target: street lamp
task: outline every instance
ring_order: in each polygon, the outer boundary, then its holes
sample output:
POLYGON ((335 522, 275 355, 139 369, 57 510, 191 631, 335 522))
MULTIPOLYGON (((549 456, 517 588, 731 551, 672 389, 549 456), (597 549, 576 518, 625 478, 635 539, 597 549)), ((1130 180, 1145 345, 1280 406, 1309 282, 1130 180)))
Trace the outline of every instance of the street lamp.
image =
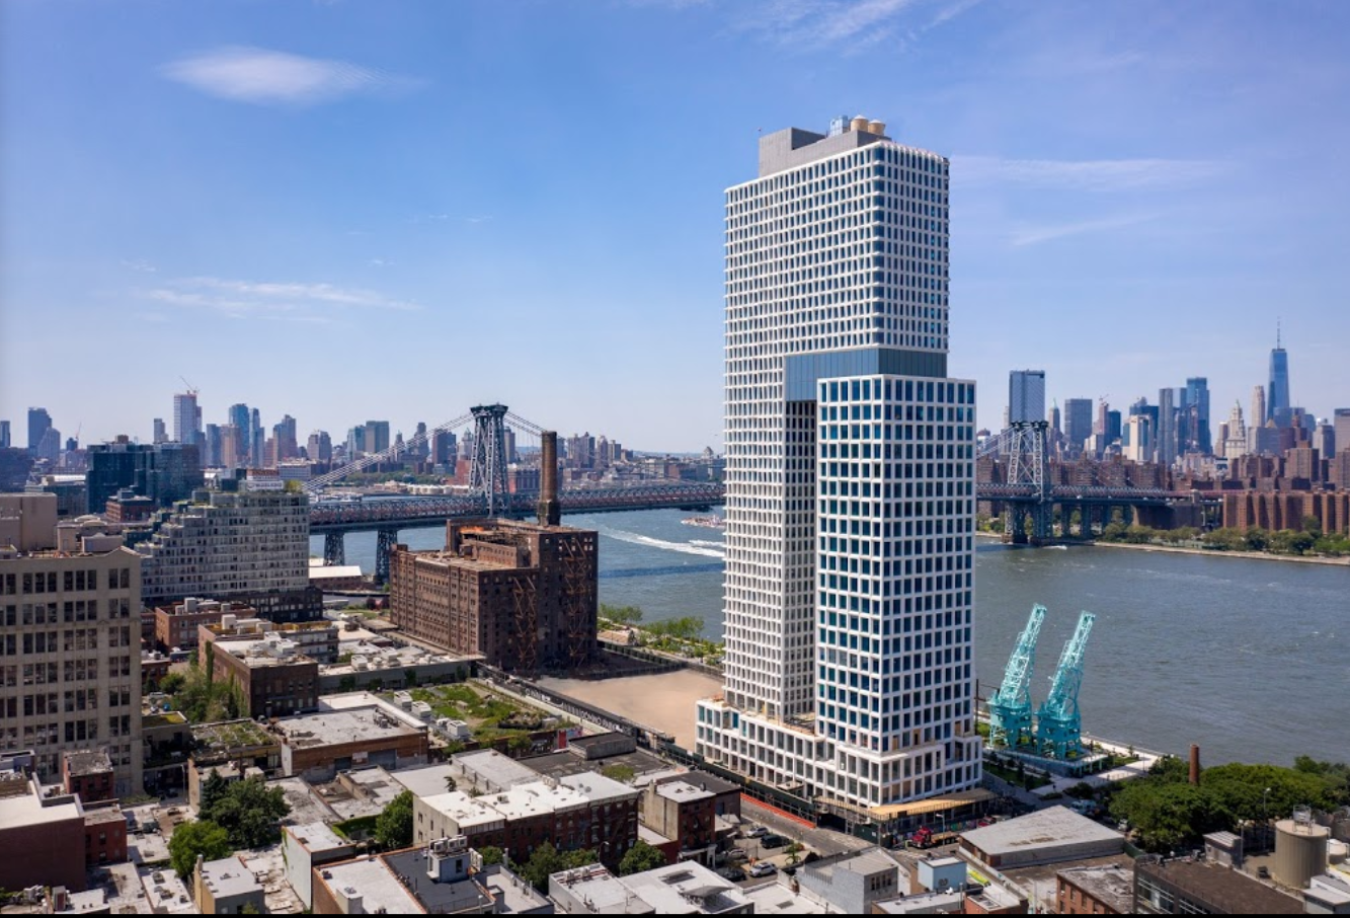
POLYGON ((1268 810, 1267 803, 1269 794, 1272 792, 1272 788, 1267 787, 1263 793, 1263 825, 1262 838, 1263 850, 1267 847, 1267 843, 1269 836, 1269 829, 1268 810))

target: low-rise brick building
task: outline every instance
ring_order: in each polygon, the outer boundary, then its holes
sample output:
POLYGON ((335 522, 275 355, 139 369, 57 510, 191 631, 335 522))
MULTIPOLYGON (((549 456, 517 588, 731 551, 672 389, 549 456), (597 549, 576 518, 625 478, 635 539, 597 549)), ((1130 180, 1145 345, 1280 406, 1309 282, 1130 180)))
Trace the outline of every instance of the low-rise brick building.
POLYGON ((326 700, 320 712, 284 718, 275 725, 274 730, 281 743, 281 770, 287 776, 300 776, 312 782, 332 780, 337 772, 367 765, 379 765, 390 770, 426 764, 429 752, 428 728, 424 723, 375 697, 363 694, 355 696, 338 696, 326 700))
POLYGON ((255 618, 257 613, 252 607, 206 599, 186 598, 179 604, 155 607, 155 624, 154 639, 158 650, 167 651, 177 648, 188 650, 198 649, 199 628, 204 625, 218 625, 224 615, 233 615, 239 618, 255 618))
POLYGON ((482 655, 488 664, 510 671, 532 673, 542 670, 568 670, 590 665, 598 655, 597 626, 597 532, 503 520, 448 523, 444 550, 413 552, 401 544, 390 557, 391 621, 420 640, 459 655, 482 655))
POLYGON ((116 794, 114 768, 110 758, 104 751, 70 751, 62 754, 62 781, 67 793, 77 794, 85 806, 102 801, 115 800, 116 794))
POLYGON ((73 892, 86 889, 86 845, 84 812, 77 796, 70 794, 45 796, 40 785, 19 772, 0 772, 0 889, 19 890, 35 885, 64 886, 73 892))
POLYGON ((214 652, 210 654, 215 678, 220 681, 234 680, 238 685, 246 704, 245 715, 249 717, 279 717, 318 710, 319 689, 318 662, 299 653, 297 647, 287 640, 270 636, 264 640, 237 643, 221 642, 214 644, 214 652))

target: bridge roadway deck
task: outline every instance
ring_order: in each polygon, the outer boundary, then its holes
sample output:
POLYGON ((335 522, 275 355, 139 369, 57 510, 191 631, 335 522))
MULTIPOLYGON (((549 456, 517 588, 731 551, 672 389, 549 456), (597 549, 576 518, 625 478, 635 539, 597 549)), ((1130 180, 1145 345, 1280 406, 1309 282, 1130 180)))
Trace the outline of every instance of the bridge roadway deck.
MULTIPOLYGON (((452 519, 469 519, 485 515, 482 500, 468 496, 384 498, 352 502, 319 502, 310 506, 311 533, 348 532, 437 527, 452 519)), ((563 513, 598 513, 660 509, 705 510, 724 503, 725 495, 722 485, 677 485, 653 484, 628 487, 563 491, 559 496, 563 513)), ((1116 506, 1157 506, 1211 499, 1200 492, 1123 488, 1054 486, 1048 502, 1116 506)), ((1032 486, 978 484, 975 499, 1013 503, 1032 504, 1040 502, 1032 486)), ((497 509, 498 515, 519 517, 534 514, 538 495, 529 493, 505 495, 506 504, 497 509)))

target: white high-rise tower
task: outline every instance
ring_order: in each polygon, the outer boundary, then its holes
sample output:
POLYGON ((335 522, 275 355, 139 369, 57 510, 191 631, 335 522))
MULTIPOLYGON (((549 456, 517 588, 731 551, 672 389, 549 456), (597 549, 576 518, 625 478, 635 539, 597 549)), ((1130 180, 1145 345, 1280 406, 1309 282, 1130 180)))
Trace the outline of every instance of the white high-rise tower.
POLYGON ((979 785, 981 744, 975 729, 972 652, 975 384, 946 378, 948 295, 948 160, 888 139, 882 123, 836 118, 828 135, 792 128, 760 138, 759 178, 726 191, 726 465, 725 693, 698 703, 697 753, 741 773, 884 821, 887 807, 979 785))

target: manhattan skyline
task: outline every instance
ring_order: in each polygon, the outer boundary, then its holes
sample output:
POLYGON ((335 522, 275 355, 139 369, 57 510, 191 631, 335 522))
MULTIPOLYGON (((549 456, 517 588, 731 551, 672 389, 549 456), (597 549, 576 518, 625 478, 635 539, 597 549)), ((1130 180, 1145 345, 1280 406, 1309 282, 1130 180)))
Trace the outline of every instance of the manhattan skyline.
POLYGON ((420 419, 433 426, 487 399, 560 431, 609 431, 642 450, 721 449, 721 195, 752 166, 745 140, 780 124, 858 114, 887 119, 890 134, 951 156, 953 229, 965 242, 952 256, 954 375, 978 381, 980 425, 999 427, 1009 369, 1045 368, 1048 400, 1106 395, 1117 408, 1195 375, 1209 377, 1216 417, 1262 382, 1280 316, 1293 402, 1324 418, 1350 399, 1350 366, 1338 359, 1350 322, 1344 307, 1347 182, 1335 162, 1346 136, 1348 11, 1335 3, 1298 6, 1298 16, 1248 3, 1223 7, 1016 5, 876 1, 857 4, 608 3, 583 8, 343 4, 209 9, 12 4, 0 9, 0 260, 0 416, 21 428, 28 406, 46 406, 62 433, 97 443, 123 432, 150 441, 152 417, 168 418, 183 375, 200 389, 204 423, 221 423, 234 402, 260 407, 268 429, 286 412, 337 437, 364 418, 386 418, 407 437, 420 419))

